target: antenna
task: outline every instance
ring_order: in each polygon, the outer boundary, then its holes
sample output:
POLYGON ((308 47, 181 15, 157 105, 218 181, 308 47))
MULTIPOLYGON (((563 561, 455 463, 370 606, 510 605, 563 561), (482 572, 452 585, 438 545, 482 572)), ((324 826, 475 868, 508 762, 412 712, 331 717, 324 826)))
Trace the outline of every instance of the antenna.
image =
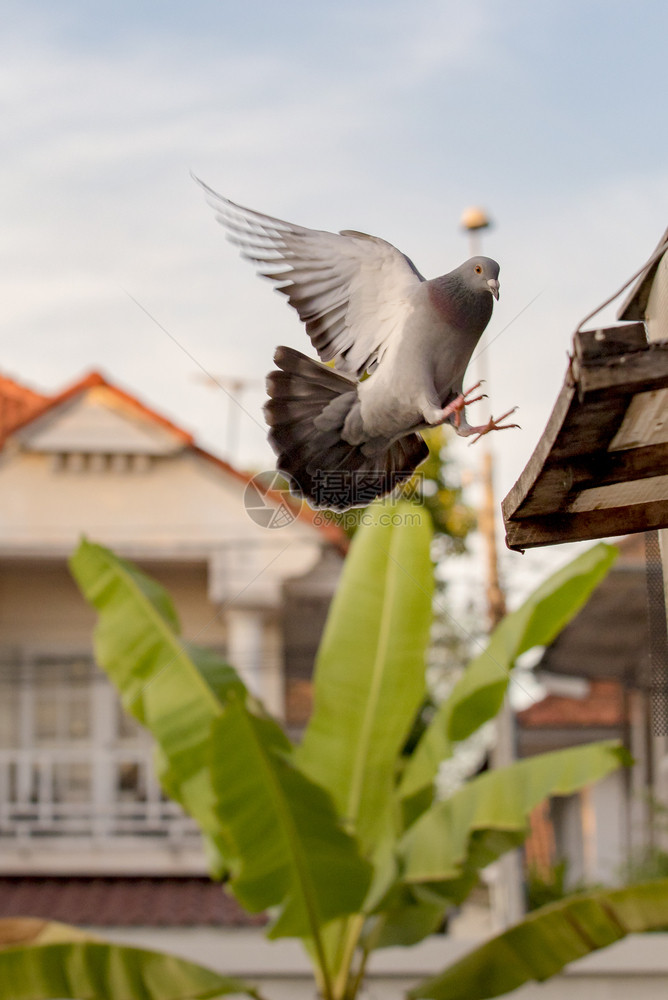
POLYGON ((241 403, 243 395, 248 391, 264 387, 264 380, 240 376, 208 375, 201 373, 196 373, 194 378, 211 388, 224 390, 228 398, 227 437, 225 452, 227 459, 231 465, 235 465, 239 443, 240 415, 243 411, 241 403))

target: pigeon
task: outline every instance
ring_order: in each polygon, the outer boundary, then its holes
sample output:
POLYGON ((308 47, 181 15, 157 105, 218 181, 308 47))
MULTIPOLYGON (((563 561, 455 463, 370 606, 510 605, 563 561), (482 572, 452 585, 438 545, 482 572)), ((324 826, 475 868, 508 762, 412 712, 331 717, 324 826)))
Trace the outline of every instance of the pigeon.
POLYGON ((515 410, 475 427, 466 420, 465 407, 483 397, 474 395, 481 383, 464 392, 463 377, 472 354, 492 315, 493 301, 499 297, 499 263, 484 256, 474 256, 449 273, 427 281, 405 254, 383 239, 350 229, 335 233, 298 226, 235 204, 197 179, 230 239, 263 276, 271 280, 298 314, 321 361, 286 346, 279 346, 273 358, 277 369, 268 374, 265 413, 278 470, 284 474, 293 493, 304 498, 314 508, 340 511, 364 506, 408 481, 430 452, 419 430, 449 422, 459 435, 481 437, 489 432, 518 426, 504 422, 515 410))

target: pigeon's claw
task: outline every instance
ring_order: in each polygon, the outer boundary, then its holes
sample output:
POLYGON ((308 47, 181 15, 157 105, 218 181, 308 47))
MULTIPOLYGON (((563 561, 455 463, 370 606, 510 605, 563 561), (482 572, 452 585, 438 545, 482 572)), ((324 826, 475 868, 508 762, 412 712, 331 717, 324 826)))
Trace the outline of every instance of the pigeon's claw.
POLYGON ((459 429, 466 406, 488 397, 484 393, 469 399, 470 395, 482 386, 484 382, 480 381, 458 396, 443 408, 439 422, 445 422, 450 416, 454 415, 454 426, 459 429))
POLYGON ((491 431, 496 430, 502 430, 516 428, 520 428, 520 424, 512 423, 501 423, 517 411, 517 407, 513 407, 498 418, 490 418, 487 424, 467 428, 466 436, 472 434, 476 435, 469 445, 475 444, 482 437, 491 431))

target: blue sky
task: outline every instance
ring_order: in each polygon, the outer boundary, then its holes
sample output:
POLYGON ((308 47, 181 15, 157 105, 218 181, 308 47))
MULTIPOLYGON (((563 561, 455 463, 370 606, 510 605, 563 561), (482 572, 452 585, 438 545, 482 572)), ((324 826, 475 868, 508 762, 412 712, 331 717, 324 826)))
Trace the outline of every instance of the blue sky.
MULTIPOLYGON (((224 452, 228 411, 225 395, 199 381, 200 372, 262 380, 277 342, 310 348, 296 317, 236 256, 189 175, 189 170, 240 203, 316 228, 356 228, 385 237, 406 252, 427 277, 449 270, 469 254, 458 220, 470 203, 486 206, 496 225, 484 238, 484 251, 501 263, 501 298, 489 329, 490 396, 495 413, 517 403, 523 431, 497 435, 499 494, 507 492, 531 454, 562 382, 570 337, 579 319, 619 285, 646 259, 668 222, 668 145, 665 56, 668 6, 660 2, 475 2, 364 0, 337 2, 46 3, 4 1, 0 62, 4 140, 0 176, 0 371, 52 391, 94 367, 197 433, 212 448, 224 452)), ((237 460, 256 467, 272 463, 261 426, 262 390, 251 385, 244 399, 237 460)))

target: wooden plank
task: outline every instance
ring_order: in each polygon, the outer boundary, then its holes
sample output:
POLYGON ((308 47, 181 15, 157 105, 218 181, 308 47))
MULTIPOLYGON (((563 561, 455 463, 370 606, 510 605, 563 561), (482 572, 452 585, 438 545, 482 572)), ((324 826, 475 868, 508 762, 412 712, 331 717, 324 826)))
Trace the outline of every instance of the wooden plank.
POLYGON ((563 464, 584 454, 590 455, 608 448, 624 418, 630 398, 623 396, 613 398, 593 400, 585 407, 576 399, 559 436, 550 452, 546 464, 563 464))
POLYGON ((668 344, 664 342, 657 342, 649 345, 645 350, 612 357, 600 365, 574 365, 575 376, 578 384, 578 395, 581 402, 586 403, 592 398, 607 398, 621 395, 631 396, 639 393, 668 387, 668 344))
POLYGON ((590 455, 582 455, 568 462, 544 467, 536 483, 516 510, 512 519, 539 516, 567 507, 582 490, 609 486, 626 482, 635 482, 668 474, 668 447, 662 444, 616 452, 601 452, 590 455))
POLYGON ((574 336, 574 355, 580 364, 595 363, 600 363, 601 358, 628 353, 637 350, 641 350, 647 347, 647 333, 643 322, 614 327, 579 331, 574 336))
MULTIPOLYGON (((589 400, 586 409, 579 405, 574 389, 576 373, 581 379, 585 370, 582 365, 576 367, 574 362, 573 370, 569 370, 544 432, 520 477, 501 505, 505 520, 531 512, 555 490, 555 500, 564 495, 564 486, 559 487, 559 474, 551 473, 544 486, 539 483, 544 467, 562 466, 569 459, 607 449, 622 422, 628 403, 626 393, 618 393, 612 399, 607 397, 589 400), (525 509, 524 504, 530 502, 530 509, 525 509)), ((641 332, 644 339, 644 325, 634 323, 632 328, 624 328, 625 338, 618 336, 609 344, 612 352, 622 344, 639 343, 641 332)), ((581 354, 590 350, 594 331, 586 331, 574 338, 581 354)), ((627 358, 629 354, 613 355, 613 359, 627 358)), ((648 352, 648 346, 645 340, 642 354, 648 352)), ((666 375, 668 380, 668 357, 667 353, 666 375)))
POLYGON ((609 537, 660 528, 668 525, 668 500, 657 500, 650 503, 644 503, 613 509, 595 510, 573 514, 557 514, 507 522, 506 544, 511 550, 520 551, 530 548, 576 541, 609 537))
POLYGON ((631 399, 623 421, 609 446, 610 450, 631 449, 656 444, 668 443, 668 389, 639 393, 631 399))
MULTIPOLYGON (((574 482, 571 466, 567 463, 542 470, 534 485, 529 490, 526 496, 517 507, 512 516, 508 516, 506 520, 517 520, 535 516, 540 516, 560 508, 566 501, 571 492, 574 482)), ((502 508, 505 514, 505 500, 502 508)))
POLYGON ((668 500, 668 476, 664 475, 603 485, 597 484, 574 492, 566 508, 567 513, 587 512, 591 510, 616 509, 620 507, 658 500, 668 500))
POLYGON ((603 453, 572 462, 568 467, 568 477, 571 481, 571 488, 584 489, 594 485, 603 486, 648 479, 654 477, 668 475, 668 448, 664 442, 660 444, 603 453))
POLYGON ((643 323, 626 327, 580 333, 574 338, 575 353, 549 421, 526 467, 502 504, 507 533, 507 544, 514 549, 617 534, 668 525, 668 409, 665 404, 668 393, 668 342, 646 343, 643 323))
POLYGON ((622 421, 628 400, 621 398, 615 402, 601 401, 591 404, 586 413, 579 403, 574 388, 565 385, 537 447, 519 479, 502 504, 503 515, 506 520, 555 510, 565 499, 577 481, 569 472, 571 462, 606 450, 622 421))
POLYGON ((570 408, 576 398, 575 386, 568 372, 563 386, 548 421, 544 431, 534 451, 519 478, 502 503, 503 519, 508 520, 514 516, 539 477, 545 462, 560 432, 570 408))

